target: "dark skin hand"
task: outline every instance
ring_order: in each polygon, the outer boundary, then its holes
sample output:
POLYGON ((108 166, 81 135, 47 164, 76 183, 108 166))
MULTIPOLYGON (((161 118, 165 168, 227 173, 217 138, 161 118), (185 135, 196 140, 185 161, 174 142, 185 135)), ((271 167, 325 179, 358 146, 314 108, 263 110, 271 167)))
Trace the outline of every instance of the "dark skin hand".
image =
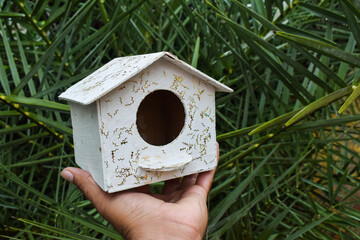
POLYGON ((100 214, 106 219, 127 239, 202 239, 207 227, 208 215, 206 201, 216 169, 206 172, 187 176, 182 179, 175 179, 166 181, 163 190, 162 194, 151 194, 149 185, 126 191, 114 193, 108 193, 103 191, 96 183, 88 172, 78 168, 68 167, 62 171, 61 176, 68 181, 73 182, 93 204, 100 214))

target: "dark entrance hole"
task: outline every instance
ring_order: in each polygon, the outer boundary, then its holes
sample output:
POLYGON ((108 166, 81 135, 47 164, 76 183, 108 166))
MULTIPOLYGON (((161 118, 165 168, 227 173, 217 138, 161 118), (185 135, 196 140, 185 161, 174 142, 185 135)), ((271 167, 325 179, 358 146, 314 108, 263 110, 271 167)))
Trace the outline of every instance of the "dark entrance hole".
POLYGON ((137 113, 136 125, 140 136, 149 144, 158 146, 165 145, 173 141, 180 133, 184 125, 185 119, 185 112, 184 107, 180 99, 175 94, 170 91, 164 90, 157 90, 147 95, 140 104, 137 113))

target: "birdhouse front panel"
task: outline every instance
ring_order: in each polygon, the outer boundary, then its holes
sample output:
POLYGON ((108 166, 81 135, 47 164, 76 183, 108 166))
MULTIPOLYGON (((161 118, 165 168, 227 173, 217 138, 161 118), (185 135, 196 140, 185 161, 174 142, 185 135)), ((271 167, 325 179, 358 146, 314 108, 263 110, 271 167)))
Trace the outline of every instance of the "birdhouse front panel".
POLYGON ((159 59, 139 73, 98 100, 99 116, 99 128, 104 178, 104 189, 110 192, 117 191, 212 169, 216 166, 215 100, 215 87, 164 59, 159 59))

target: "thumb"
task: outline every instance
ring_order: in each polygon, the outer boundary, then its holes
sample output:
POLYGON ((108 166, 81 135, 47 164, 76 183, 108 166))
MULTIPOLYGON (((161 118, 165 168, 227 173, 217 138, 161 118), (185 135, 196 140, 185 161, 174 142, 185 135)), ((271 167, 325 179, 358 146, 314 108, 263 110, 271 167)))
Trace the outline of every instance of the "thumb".
POLYGON ((77 187, 77 188, 83 192, 87 199, 91 201, 97 210, 101 213, 104 205, 106 205, 106 204, 108 200, 108 193, 104 192, 97 184, 94 180, 89 172, 78 168, 71 167, 67 167, 61 172, 61 176, 66 180, 70 182, 73 182, 77 187))

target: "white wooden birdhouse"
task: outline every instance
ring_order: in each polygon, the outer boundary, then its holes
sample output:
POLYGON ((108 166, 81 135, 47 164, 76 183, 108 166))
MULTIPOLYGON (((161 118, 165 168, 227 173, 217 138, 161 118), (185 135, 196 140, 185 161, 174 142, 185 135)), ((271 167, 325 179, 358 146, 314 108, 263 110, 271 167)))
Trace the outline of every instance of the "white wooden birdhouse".
POLYGON ((60 95, 60 99, 68 100, 71 108, 71 113, 75 151, 75 158, 78 165, 89 172, 102 189, 109 192, 113 192, 213 169, 217 163, 215 120, 215 91, 232 92, 229 88, 187 64, 168 52, 159 52, 150 54, 118 58, 114 59, 60 95))

